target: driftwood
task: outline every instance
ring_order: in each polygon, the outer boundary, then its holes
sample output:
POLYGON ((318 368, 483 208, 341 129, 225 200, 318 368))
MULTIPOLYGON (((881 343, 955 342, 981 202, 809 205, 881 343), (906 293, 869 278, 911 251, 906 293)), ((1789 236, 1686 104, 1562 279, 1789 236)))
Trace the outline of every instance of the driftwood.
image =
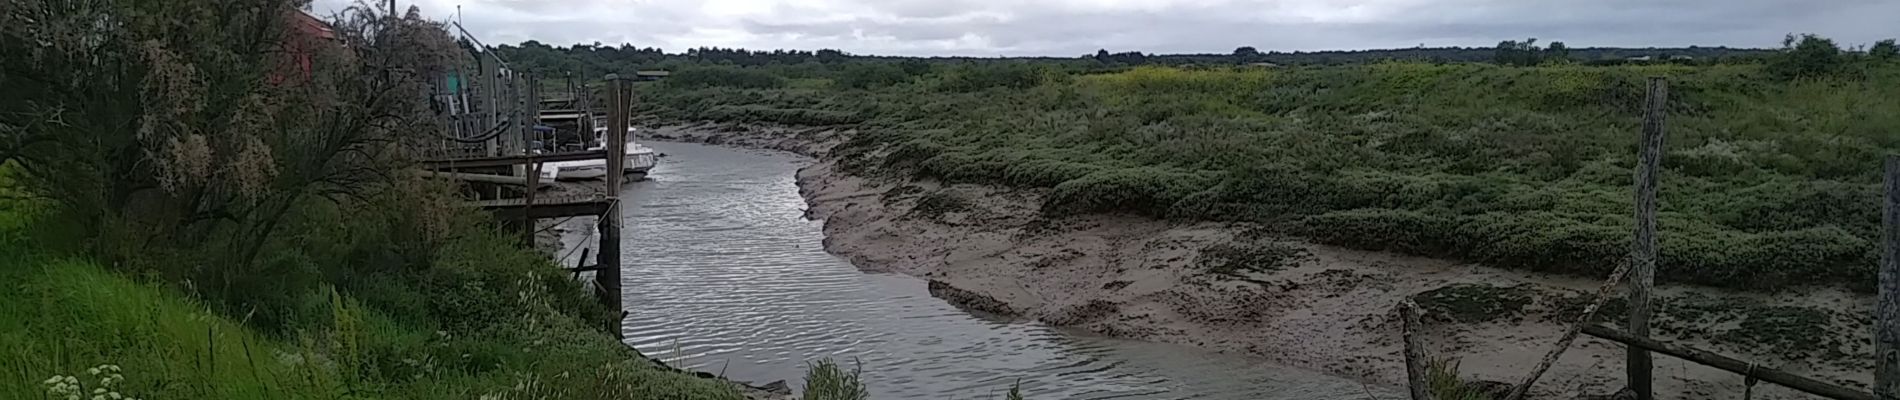
POLYGON ((1603 325, 1591 325, 1583 329, 1584 333, 1601 338, 1622 343, 1630 347, 1656 352, 1743 375, 1827 398, 1845 400, 1872 400, 1876 398, 1872 394, 1774 369, 1759 366, 1712 352, 1636 336, 1603 325))
POLYGON ((1525 396, 1530 388, 1554 363, 1572 344, 1584 326, 1588 325, 1595 315, 1608 301, 1610 292, 1620 283, 1630 270, 1630 263, 1620 263, 1603 284, 1599 286, 1595 300, 1587 306, 1579 317, 1544 357, 1541 362, 1504 397, 1507 400, 1520 400, 1525 396))

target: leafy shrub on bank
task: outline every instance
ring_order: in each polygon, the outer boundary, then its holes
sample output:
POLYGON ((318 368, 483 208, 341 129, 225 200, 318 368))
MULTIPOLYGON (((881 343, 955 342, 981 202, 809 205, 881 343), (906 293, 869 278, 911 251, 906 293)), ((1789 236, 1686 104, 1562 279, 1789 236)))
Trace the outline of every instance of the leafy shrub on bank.
POLYGON ((1045 211, 1055 214, 1072 214, 1131 211, 1148 213, 1152 215, 1163 214, 1176 203, 1192 195, 1211 180, 1202 174, 1186 173, 1153 168, 1129 168, 1095 172, 1057 185, 1043 207, 1045 211))
POLYGON ((1262 69, 1184 69, 1147 67, 1064 75, 1052 68, 1033 75, 1021 64, 991 63, 949 67, 919 78, 926 84, 851 91, 762 90, 724 93, 661 90, 675 102, 710 101, 795 108, 808 104, 862 111, 862 134, 835 150, 857 168, 958 182, 1051 188, 1043 208, 1048 213, 1123 212, 1160 217, 1290 223, 1315 240, 1351 246, 1465 257, 1503 267, 1600 275, 1625 258, 1631 229, 1631 173, 1647 78, 1662 75, 1670 80, 1668 143, 1662 191, 1663 280, 1739 288, 1778 289, 1792 282, 1865 285, 1871 244, 1878 235, 1877 191, 1880 155, 1900 151, 1900 123, 1899 68, 1881 63, 1826 76, 1776 81, 1774 67, 1754 64, 1505 67, 1473 64, 1385 63, 1359 66, 1262 69), (1785 279, 1793 270, 1813 279, 1785 279))
POLYGON ((726 87, 748 89, 765 89, 786 87, 787 80, 779 76, 756 69, 724 66, 709 66, 684 69, 671 74, 663 83, 669 87, 690 88, 726 87))

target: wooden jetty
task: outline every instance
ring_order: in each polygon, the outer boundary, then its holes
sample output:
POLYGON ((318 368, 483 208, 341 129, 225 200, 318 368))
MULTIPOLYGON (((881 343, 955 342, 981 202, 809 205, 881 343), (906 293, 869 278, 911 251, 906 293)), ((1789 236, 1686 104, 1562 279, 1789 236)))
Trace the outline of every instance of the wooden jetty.
POLYGON ((586 88, 569 84, 567 96, 543 100, 536 79, 510 69, 505 60, 477 41, 476 69, 453 72, 437 96, 437 104, 445 104, 441 117, 449 127, 438 147, 429 150, 417 166, 425 175, 465 182, 475 197, 466 205, 493 213, 496 218, 521 227, 524 240, 532 243, 537 219, 596 216, 599 232, 595 264, 577 269, 595 272, 593 286, 602 303, 621 310, 620 253, 622 219, 618 203, 621 180, 623 165, 631 102, 630 85, 614 75, 609 75, 606 110, 608 124, 603 149, 588 151, 557 151, 560 134, 545 124, 567 127, 586 139, 595 130, 591 97, 586 88), (542 197, 536 192, 543 187, 543 163, 603 159, 608 171, 598 195, 542 197))

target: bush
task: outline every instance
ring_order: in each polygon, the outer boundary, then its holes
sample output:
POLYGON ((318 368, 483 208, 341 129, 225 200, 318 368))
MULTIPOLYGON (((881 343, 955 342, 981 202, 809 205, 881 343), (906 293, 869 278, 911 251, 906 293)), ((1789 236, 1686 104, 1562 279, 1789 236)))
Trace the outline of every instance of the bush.
POLYGON ((725 67, 695 67, 674 72, 662 83, 671 87, 691 89, 695 88, 724 87, 748 89, 768 89, 786 87, 787 80, 777 75, 751 68, 725 67))
POLYGON ((1900 150, 1900 128, 1899 64, 1868 62, 1844 69, 1849 60, 1824 39, 1801 37, 1771 61, 1593 66, 1567 64, 1509 68, 1483 64, 1384 63, 1354 66, 1259 69, 1085 66, 1068 70, 1059 62, 979 62, 944 64, 917 80, 933 92, 901 87, 878 90, 659 90, 668 103, 701 110, 748 105, 785 109, 852 110, 862 117, 862 133, 833 151, 858 173, 931 178, 949 182, 1053 188, 1042 209, 1051 214, 1122 212, 1164 217, 1294 224, 1315 240, 1352 246, 1465 257, 1499 266, 1602 276, 1626 256, 1631 229, 1633 134, 1640 126, 1647 77, 1666 76, 1671 85, 1669 140, 1662 190, 1664 264, 1681 264, 1659 274, 1666 281, 1758 289, 1781 288, 1784 271, 1806 271, 1829 283, 1862 286, 1866 257, 1857 251, 1877 237, 1878 156, 1900 150))
POLYGON ((1160 216, 1164 216, 1175 203, 1187 198, 1211 180, 1199 174, 1177 172, 1152 168, 1132 168, 1097 172, 1057 185, 1043 207, 1044 212, 1058 215, 1103 212, 1124 212, 1160 216))
POLYGON ((955 69, 943 77, 938 87, 941 90, 953 92, 975 92, 995 88, 1026 89, 1040 85, 1046 78, 1050 71, 1039 65, 1020 62, 992 62, 986 63, 966 64, 955 69))
POLYGON ((1840 48, 1833 40, 1810 34, 1803 34, 1798 37, 1791 33, 1784 41, 1784 47, 1779 55, 1770 60, 1769 67, 1771 72, 1785 79, 1820 77, 1830 75, 1840 70, 1843 63, 1840 48))
POLYGON ((1302 224, 1304 231, 1315 240, 1325 243, 1361 248, 1400 251, 1424 254, 1445 254, 1456 248, 1445 240, 1456 227, 1456 220, 1414 211, 1385 209, 1360 209, 1325 213, 1305 218, 1302 224))
POLYGON ((860 89, 870 89, 886 87, 906 82, 911 79, 911 75, 896 65, 879 62, 859 62, 843 68, 834 82, 843 88, 860 89))

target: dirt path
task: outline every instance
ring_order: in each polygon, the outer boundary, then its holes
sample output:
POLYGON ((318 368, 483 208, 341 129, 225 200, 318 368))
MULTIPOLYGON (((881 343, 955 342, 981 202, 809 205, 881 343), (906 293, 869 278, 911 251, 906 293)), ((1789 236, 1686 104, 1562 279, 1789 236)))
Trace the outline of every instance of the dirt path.
MULTIPOLYGON (((1464 378, 1513 382, 1538 361, 1600 282, 1592 279, 1526 273, 1461 262, 1314 245, 1258 233, 1268 231, 1249 224, 1167 221, 1131 216, 1099 215, 1050 219, 1039 212, 1043 192, 892 179, 868 179, 844 173, 824 153, 850 131, 702 125, 661 127, 647 132, 666 139, 794 151, 818 157, 820 162, 799 172, 798 179, 812 218, 825 219, 826 248, 867 270, 900 272, 931 280, 932 294, 967 308, 1131 338, 1185 344, 1255 355, 1282 363, 1388 384, 1403 382, 1403 369, 1394 304, 1410 296, 1428 308, 1429 343, 1436 353, 1460 358, 1464 378)), ((1870 297, 1829 289, 1767 295, 1665 285, 1655 326, 1659 336, 1745 358, 1762 364, 1863 388, 1871 378, 1870 297)), ((1532 392, 1542 399, 1611 393, 1622 386, 1622 346, 1587 337, 1579 340, 1532 392)), ((1729 399, 1742 397, 1743 377, 1660 355, 1656 367, 1658 398, 1729 399)), ((1805 398, 1791 390, 1764 383, 1756 388, 1756 398, 1805 398)), ((1621 304, 1611 304, 1609 315, 1621 315, 1621 304)))

